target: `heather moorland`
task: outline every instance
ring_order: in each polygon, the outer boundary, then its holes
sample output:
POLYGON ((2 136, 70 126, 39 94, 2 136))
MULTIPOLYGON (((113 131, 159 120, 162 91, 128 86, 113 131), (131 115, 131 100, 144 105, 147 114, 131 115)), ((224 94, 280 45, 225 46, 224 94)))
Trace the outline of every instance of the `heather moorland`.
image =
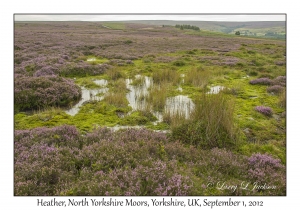
POLYGON ((155 25, 125 22, 15 22, 14 29, 14 195, 68 195, 134 195, 138 196, 197 195, 286 195, 286 40, 266 37, 258 37, 207 31, 195 26, 185 25, 155 25))

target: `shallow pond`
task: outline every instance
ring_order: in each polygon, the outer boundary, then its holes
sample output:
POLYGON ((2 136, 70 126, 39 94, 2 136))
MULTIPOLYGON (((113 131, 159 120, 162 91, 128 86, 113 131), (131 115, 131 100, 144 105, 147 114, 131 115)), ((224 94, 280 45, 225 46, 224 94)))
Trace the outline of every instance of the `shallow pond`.
MULTIPOLYGON (((129 91, 126 95, 130 107, 132 107, 132 112, 128 113, 129 116, 133 111, 141 110, 145 110, 147 105, 146 97, 149 93, 149 90, 153 84, 153 80, 151 77, 136 75, 135 77, 138 81, 136 85, 131 84, 137 81, 130 79, 126 79, 126 87, 129 91)), ((191 112, 194 108, 195 105, 189 97, 182 95, 178 95, 176 96, 167 98, 164 110, 165 113, 170 113, 170 115, 178 114, 182 116, 183 115, 187 118, 189 118, 191 112)), ((103 93, 103 95, 108 92, 109 88, 106 88, 108 81, 103 79, 98 80, 94 80, 94 83, 101 86, 101 88, 93 89, 88 89, 82 88, 82 99, 75 105, 70 109, 66 111, 66 113, 73 116, 77 114, 83 104, 88 101, 93 100, 102 100, 105 96, 98 96, 99 93, 103 93)), ((152 113, 158 120, 153 124, 156 124, 163 121, 163 112, 158 112, 152 111, 152 113)), ((129 126, 117 126, 116 129, 126 128, 129 126)), ((182 92, 182 87, 178 86, 177 90, 182 92)), ((185 77, 182 74, 181 77, 185 77)))
MULTIPOLYGON (((104 93, 108 92, 109 88, 103 87, 104 88, 92 89, 86 89, 82 87, 82 96, 81 100, 70 109, 66 110, 66 113, 73 116, 77 114, 79 111, 81 106, 86 102, 92 100, 97 100, 99 101, 103 99, 105 97, 103 96, 98 96, 99 93, 104 93)), ((107 80, 98 80, 94 81, 97 84, 98 81, 98 85, 103 85, 103 86, 107 85, 107 80)))
MULTIPOLYGON (((133 110, 142 110, 147 106, 147 102, 146 101, 145 96, 147 96, 149 92, 149 88, 153 85, 153 79, 150 77, 138 75, 134 76, 137 78, 141 78, 143 80, 137 85, 132 85, 130 84, 134 81, 131 79, 127 79, 126 82, 127 88, 131 91, 126 95, 128 102, 129 100, 129 106, 131 106, 133 110)), ((190 114, 190 113, 194 108, 194 104, 191 99, 186 96, 182 95, 177 95, 179 96, 171 97, 167 98, 165 108, 164 107, 165 112, 169 112, 171 115, 176 114, 184 115, 188 118, 190 114)), ((157 117, 158 120, 153 124, 157 124, 158 122, 162 122, 163 118, 163 113, 159 112, 152 111, 152 114, 157 117)), ((178 91, 182 92, 182 87, 179 86, 177 89, 178 91)), ((185 75, 181 75, 182 78, 185 75)))

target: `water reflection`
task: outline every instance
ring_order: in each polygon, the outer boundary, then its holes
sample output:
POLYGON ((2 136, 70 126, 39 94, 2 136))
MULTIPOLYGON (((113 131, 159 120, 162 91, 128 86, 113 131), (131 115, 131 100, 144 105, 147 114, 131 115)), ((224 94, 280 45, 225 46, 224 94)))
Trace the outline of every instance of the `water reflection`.
MULTIPOLYGON (((153 86, 153 80, 151 77, 136 75, 135 80, 131 79, 126 79, 126 88, 129 90, 126 96, 130 106, 132 107, 132 112, 126 114, 130 115, 133 111, 142 110, 148 110, 149 106, 147 103, 146 98, 149 93, 149 89, 153 86), (132 84, 134 81, 135 85, 132 84)), ((164 112, 151 111, 154 116, 158 119, 154 124, 156 124, 163 121, 163 112, 171 114, 172 115, 178 114, 183 115, 187 118, 189 118, 191 112, 195 106, 191 99, 187 96, 181 95, 176 96, 167 98, 164 110, 164 112)), ((91 100, 95 100, 99 101, 104 98, 104 94, 108 92, 109 88, 104 87, 108 84, 107 80, 102 79, 93 81, 97 84, 103 87, 96 89, 88 89, 82 88, 82 99, 74 106, 70 109, 66 111, 66 113, 73 116, 77 114, 81 106, 86 102, 91 100), (97 94, 102 93, 102 96, 97 94)), ((214 93, 222 88, 221 86, 211 87, 211 92, 214 93)), ((182 92, 182 87, 178 86, 177 90, 182 92)), ((119 126, 115 129, 124 128, 119 126)), ((185 77, 182 74, 181 77, 185 77)))
POLYGON ((225 88, 222 86, 212 86, 214 87, 210 87, 210 91, 206 93, 211 94, 217 94, 222 90, 225 88))
POLYGON ((94 83, 100 86, 107 86, 108 82, 108 81, 104 79, 99 79, 101 80, 94 80, 94 83))
MULTIPOLYGON (((79 111, 81 106, 86 102, 92 100, 96 100, 98 101, 103 100, 104 96, 99 95, 97 95, 101 93, 104 94, 108 92, 109 88, 103 87, 104 88, 92 89, 87 89, 82 87, 82 97, 80 101, 70 109, 65 111, 67 112, 66 113, 72 116, 76 115, 79 111)), ((107 85, 107 80, 98 80, 94 81, 96 84, 104 86, 107 85)))
MULTIPOLYGON (((136 75, 136 79, 141 79, 137 85, 132 85, 133 79, 126 79, 126 85, 129 90, 131 90, 127 93, 126 97, 129 102, 129 106, 132 106, 133 111, 138 110, 147 110, 148 103, 147 105, 146 97, 149 93, 149 89, 153 84, 153 80, 151 77, 136 75)), ((194 108, 194 104, 191 99, 187 96, 181 95, 177 95, 179 96, 171 97, 167 98, 165 107, 163 112, 168 112, 172 115, 177 114, 183 115, 187 118, 189 118, 191 112, 194 108)), ((152 113, 158 120, 153 123, 156 124, 163 121, 163 113, 151 110, 152 113)), ((183 91, 181 86, 176 89, 181 92, 183 91)), ((183 73, 180 77, 184 77, 183 73)))
POLYGON ((141 80, 140 84, 136 85, 132 85, 133 80, 131 79, 126 79, 126 88, 130 90, 126 95, 126 97, 129 103, 129 106, 131 106, 133 110, 133 111, 138 110, 143 110, 145 109, 147 104, 146 101, 146 97, 148 94, 149 93, 148 88, 150 88, 152 84, 153 86, 153 82, 152 78, 146 76, 136 75, 136 79, 141 79, 141 80))
POLYGON ((96 61, 96 58, 88 58, 87 60, 88 62, 92 61, 96 61))
POLYGON ((178 95, 174 97, 167 98, 165 107, 165 111, 169 112, 172 115, 178 114, 183 115, 187 118, 191 117, 190 116, 191 111, 194 109, 195 105, 189 97, 182 95, 178 95))

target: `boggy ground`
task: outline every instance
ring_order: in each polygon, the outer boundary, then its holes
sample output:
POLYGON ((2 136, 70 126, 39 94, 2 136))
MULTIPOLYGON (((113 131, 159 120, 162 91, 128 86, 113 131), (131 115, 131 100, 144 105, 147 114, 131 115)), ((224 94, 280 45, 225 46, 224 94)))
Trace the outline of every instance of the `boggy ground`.
POLYGON ((171 27, 161 27, 138 24, 111 24, 103 26, 103 23, 59 22, 28 23, 15 23, 15 162, 15 195, 22 195, 281 195, 285 195, 286 133, 286 90, 285 41, 242 37, 202 31, 182 30, 171 27), (98 93, 100 100, 91 100, 83 104, 73 117, 65 111, 78 102, 78 87, 89 89, 104 88, 94 80, 107 81, 106 87, 109 91, 98 93), (165 109, 167 100, 175 96, 189 97, 194 105, 188 116, 180 112, 172 113, 165 109), (127 98, 131 88, 144 86, 146 76, 152 80, 146 94, 139 94, 136 98, 144 103, 143 107, 131 107, 127 98), (250 183, 251 190, 227 190, 216 187, 218 182, 230 185, 239 185, 243 182, 250 183), (100 127, 107 126, 117 126, 142 126, 150 130, 140 130, 132 129, 114 132, 100 127), (216 86, 222 87, 219 94, 207 94, 216 86), (271 189, 258 189, 254 187, 263 185, 276 186, 271 189), (65 91, 59 91, 56 84, 50 81, 60 82, 65 91), (208 182, 215 183, 214 187, 208 187, 208 182), (168 133, 150 131, 161 130, 168 133), (150 170, 154 173, 149 177, 150 170))

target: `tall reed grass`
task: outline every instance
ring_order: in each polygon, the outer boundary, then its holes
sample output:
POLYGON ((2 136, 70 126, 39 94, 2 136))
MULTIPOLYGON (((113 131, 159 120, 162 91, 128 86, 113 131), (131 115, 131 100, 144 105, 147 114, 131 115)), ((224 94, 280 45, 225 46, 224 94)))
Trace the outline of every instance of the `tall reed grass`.
POLYGON ((136 77, 135 77, 131 83, 131 85, 136 86, 143 86, 145 83, 145 77, 143 76, 138 76, 136 77))
POLYGON ((189 120, 185 120, 180 124, 178 126, 172 127, 172 136, 174 140, 179 140, 185 143, 191 144, 205 148, 212 148, 217 147, 221 148, 226 147, 234 147, 238 143, 239 137, 239 132, 234 122, 234 102, 232 98, 224 94, 221 93, 217 94, 205 94, 199 99, 195 101, 195 108, 189 120))
POLYGON ((154 71, 152 77, 153 75, 153 82, 156 84, 160 84, 168 82, 168 83, 172 83, 173 85, 177 85, 180 81, 180 76, 176 70, 167 69, 163 69, 161 70, 156 70, 154 71))
POLYGON ((126 81, 123 79, 119 78, 118 80, 112 82, 111 84, 112 86, 112 90, 115 92, 127 92, 127 90, 126 81))
POLYGON ((119 70, 115 68, 111 68, 107 70, 106 73, 109 77, 110 79, 115 80, 116 80, 123 77, 123 76, 120 70, 119 70))
POLYGON ((165 82, 166 83, 160 83, 162 84, 158 85, 155 84, 150 87, 149 93, 146 97, 146 102, 150 104, 151 104, 153 110, 156 111, 163 111, 165 106, 167 95, 167 91, 170 86, 170 84, 165 82))
POLYGON ((163 115, 163 122, 167 123, 172 128, 180 126, 183 123, 181 122, 185 122, 187 118, 186 114, 184 112, 177 110, 176 111, 164 110, 163 115))
POLYGON ((194 68, 192 69, 186 73, 185 80, 188 83, 198 87, 204 88, 208 83, 211 76, 211 73, 207 70, 205 70, 194 68))
POLYGON ((286 108, 286 90, 283 90, 279 95, 279 106, 283 108, 286 108))
POLYGON ((112 93, 114 92, 110 92, 106 94, 103 100, 103 101, 109 103, 107 104, 111 104, 119 108, 123 108, 128 106, 128 102, 126 98, 122 92, 118 92, 112 93))
POLYGON ((127 93, 126 83, 124 79, 119 79, 111 83, 112 87, 109 92, 105 95, 103 101, 113 105, 120 108, 126 107, 128 106, 128 102, 126 98, 126 91, 127 93))

